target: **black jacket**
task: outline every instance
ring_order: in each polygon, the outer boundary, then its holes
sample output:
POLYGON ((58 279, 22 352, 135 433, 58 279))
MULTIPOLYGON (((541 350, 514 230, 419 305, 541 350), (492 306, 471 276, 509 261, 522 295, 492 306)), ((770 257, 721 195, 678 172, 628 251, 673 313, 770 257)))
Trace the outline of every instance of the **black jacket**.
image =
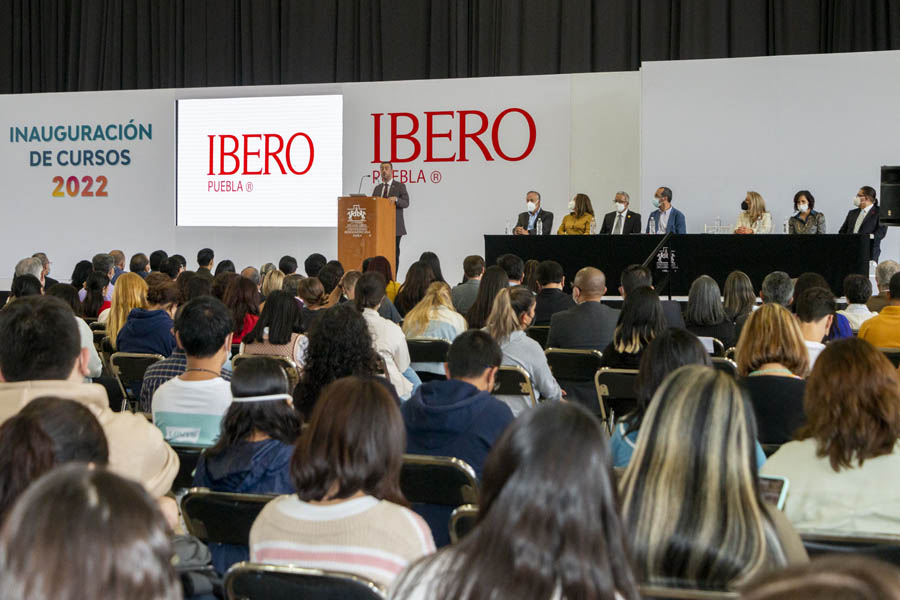
POLYGON ((558 289, 551 288, 549 289, 542 289, 536 296, 536 303, 535 316, 533 325, 542 326, 550 325, 551 318, 555 313, 575 307, 575 303, 571 296, 558 289))
MULTIPOLYGON (((861 224, 858 234, 874 235, 874 239, 870 239, 870 259, 878 262, 880 254, 880 242, 886 236, 887 227, 879 224, 879 205, 875 204, 871 208, 861 224)), ((840 228, 838 233, 843 234, 852 234, 858 216, 861 209, 857 208, 848 212, 844 222, 840 228)))
POLYGON ((603 350, 612 340, 615 328, 619 317, 620 311, 607 306, 595 301, 588 301, 577 305, 567 310, 554 314, 551 319, 551 325, 548 337, 547 347, 574 349, 590 349, 603 350))
MULTIPOLYGON (((542 225, 542 235, 550 235, 552 231, 553 217, 553 213, 542 209, 538 209, 537 219, 541 221, 542 225)), ((527 229, 530 217, 530 213, 526 211, 519 214, 516 227, 521 227, 527 229)), ((535 221, 535 229, 537 226, 537 221, 535 221)))
MULTIPOLYGON (((641 233, 641 215, 629 210, 626 214, 623 224, 622 234, 637 234, 641 233)), ((614 211, 608 213, 604 216, 603 223, 600 230, 600 234, 612 234, 615 224, 615 220, 618 213, 614 211)))

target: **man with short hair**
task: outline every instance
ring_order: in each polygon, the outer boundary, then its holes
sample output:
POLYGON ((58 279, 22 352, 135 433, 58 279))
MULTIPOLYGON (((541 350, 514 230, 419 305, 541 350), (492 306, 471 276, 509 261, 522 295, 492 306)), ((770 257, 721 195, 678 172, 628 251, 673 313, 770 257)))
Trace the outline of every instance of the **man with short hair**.
POLYGON ((900 348, 900 272, 893 274, 890 280, 888 293, 889 303, 875 316, 861 324, 858 336, 879 348, 900 348))
MULTIPOLYGON (((771 303, 778 304, 788 309, 793 299, 794 283, 790 276, 786 272, 780 271, 774 271, 766 276, 763 281, 761 286, 759 296, 763 303, 771 303)), ((738 317, 735 323, 735 339, 739 339, 743 327, 749 317, 749 313, 738 317)))
POLYGON ((404 218, 403 210, 409 207, 409 195, 405 184, 395 180, 393 174, 393 167, 391 162, 382 162, 380 165, 380 175, 382 183, 375 187, 377 192, 373 190, 373 196, 376 196, 389 199, 395 205, 395 224, 396 246, 395 267, 399 268, 400 245, 401 237, 407 234, 404 218))
POLYGON ((889 284, 892 277, 895 273, 900 272, 900 263, 892 260, 887 260, 878 264, 875 270, 875 276, 879 294, 869 298, 866 304, 870 311, 876 313, 881 311, 889 302, 889 284))
POLYGON ((848 304, 846 308, 836 312, 846 317, 853 331, 858 331, 862 323, 876 314, 868 309, 866 303, 872 296, 872 287, 868 277, 860 274, 850 274, 845 277, 843 284, 843 291, 844 295, 847 299, 848 304))
POLYGON ((131 256, 129 267, 130 272, 138 274, 145 280, 151 269, 149 260, 146 254, 142 253, 138 253, 131 256))
POLYGON ((115 249, 108 253, 114 258, 114 274, 110 281, 114 285, 119 276, 125 272, 125 254, 120 250, 115 249))
POLYGON ((40 260, 42 265, 43 286, 45 290, 50 290, 48 289, 59 282, 49 276, 51 263, 45 252, 36 252, 32 257, 40 260))
POLYGON ((213 279, 212 269, 214 262, 214 253, 212 249, 208 248, 204 248, 199 251, 197 256, 198 268, 196 272, 197 275, 211 280, 213 279))
POLYGON ((869 238, 870 254, 870 260, 875 262, 879 260, 881 240, 886 236, 887 227, 879 223, 879 208, 875 189, 869 186, 862 186, 853 199, 855 208, 849 211, 838 233, 843 234, 865 234, 869 238))
POLYGON ((550 235, 552 231, 553 217, 553 212, 541 210, 541 195, 536 191, 529 191, 526 195, 526 211, 519 214, 517 219, 517 223, 512 234, 517 235, 537 235, 537 223, 540 222, 542 235, 550 235))
POLYGON ((521 258, 513 254, 508 253, 500 256, 497 260, 497 265, 503 269, 507 275, 510 286, 520 285, 524 277, 524 263, 521 258))
POLYGON ((668 187, 659 187, 654 194, 653 206, 657 208, 650 215, 648 219, 646 232, 650 233, 652 228, 654 233, 670 233, 682 234, 687 233, 686 228, 686 222, 684 214, 672 206, 673 193, 668 187))
POLYGON ((573 349, 591 349, 602 350, 612 341, 615 328, 621 311, 602 304, 602 299, 607 290, 605 274, 600 270, 593 267, 584 267, 577 272, 573 285, 573 298, 576 305, 570 309, 558 312, 551 317, 547 346, 551 347, 573 349))
MULTIPOLYGON (((452 456, 468 463, 480 479, 484 461, 492 446, 514 418, 511 409, 504 403, 491 395, 496 375, 502 360, 502 352, 498 344, 486 333, 480 330, 469 330, 459 335, 452 343, 444 366, 448 379, 424 382, 401 408, 407 432, 407 453, 437 456, 452 456)), ((448 521, 452 507, 426 505, 418 511, 430 526, 437 546, 449 544, 448 521)))
MULTIPOLYGON (((627 296, 631 291, 640 287, 649 287, 653 288, 652 274, 649 268, 638 264, 634 264, 629 266, 620 274, 620 284, 618 290, 624 301, 627 296)), ((676 301, 672 300, 664 300, 661 298, 660 300, 667 326, 675 328, 684 328, 685 325, 680 304, 676 301)))
MULTIPOLYGON (((115 263, 114 259, 110 254, 102 253, 98 253, 92 257, 92 270, 98 273, 102 273, 112 280, 114 273, 115 263)), ((104 300, 111 301, 114 289, 114 286, 111 282, 107 287, 107 292, 104 300)), ((79 300, 84 301, 87 293, 87 289, 83 288, 78 293, 79 300)))
POLYGON ((796 314, 802 335, 809 354, 810 371, 818 356, 825 347, 823 341, 831 326, 836 308, 835 300, 831 291, 820 287, 814 287, 806 290, 795 301, 796 314))
POLYGON ((261 280, 259 272, 254 266, 249 266, 244 268, 241 272, 241 276, 251 280, 259 290, 261 284, 261 280))
POLYGON ((233 321, 230 313, 223 303, 214 297, 204 296, 190 301, 181 308, 175 320, 175 333, 177 345, 186 353, 186 367, 183 373, 158 387, 152 397, 153 422, 163 433, 165 439, 171 443, 207 447, 213 445, 219 437, 221 420, 231 403, 232 397, 229 381, 222 377, 222 367, 230 354, 233 331, 233 321))
POLYGON ((630 198, 628 194, 623 191, 618 191, 614 198, 615 210, 606 214, 600 230, 600 234, 624 235, 641 233, 641 215, 629 210, 630 198))
POLYGON ((278 269, 282 271, 285 275, 289 275, 294 274, 297 270, 298 264, 296 258, 289 255, 284 255, 279 261, 278 265, 278 269))
POLYGON ((16 265, 14 272, 14 277, 19 277, 25 275, 34 275, 40 282, 43 289, 45 286, 45 281, 43 275, 43 266, 39 258, 33 257, 28 257, 20 260, 16 265))
POLYGON ((183 272, 184 268, 178 260, 173 257, 168 257, 160 265, 159 271, 169 276, 174 281, 182 271, 183 272))
POLYGON ((539 291, 536 296, 536 305, 533 325, 542 326, 549 325, 554 314, 574 307, 575 303, 571 296, 563 292, 565 278, 562 266, 556 261, 549 260, 540 262, 537 268, 537 280, 539 287, 539 291))
POLYGON ((480 282, 485 270, 485 263, 483 257, 476 255, 470 255, 465 258, 463 264, 464 274, 465 278, 464 282, 454 287, 451 291, 451 297, 454 308, 458 313, 465 315, 474 303, 480 284, 480 282))
POLYGON ((161 263, 168 258, 168 254, 163 250, 156 250, 151 253, 149 257, 149 264, 151 272, 159 272, 161 269, 161 263))
POLYGON ((327 261, 326 257, 319 253, 313 253, 306 258, 304 262, 304 269, 308 277, 317 277, 320 271, 325 265, 327 261))
POLYGON ((70 308, 58 298, 47 296, 35 296, 17 300, 0 312, 0 362, 0 421, 7 420, 33 399, 43 396, 54 396, 76 401, 87 407, 98 420, 105 433, 109 449, 109 469, 122 476, 140 482, 154 498, 160 498, 170 490, 179 466, 178 457, 164 441, 159 431, 142 416, 127 411, 116 413, 111 410, 105 388, 101 385, 83 382, 89 371, 89 351, 83 348, 77 324, 70 308))

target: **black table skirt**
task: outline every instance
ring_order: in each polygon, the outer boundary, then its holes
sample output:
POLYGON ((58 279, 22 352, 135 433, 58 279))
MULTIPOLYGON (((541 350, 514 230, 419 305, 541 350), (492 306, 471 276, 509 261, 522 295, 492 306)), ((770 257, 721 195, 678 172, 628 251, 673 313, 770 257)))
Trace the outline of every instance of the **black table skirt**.
MULTIPOLYGON (((869 242, 865 235, 733 235, 685 234, 671 236, 666 245, 674 254, 675 270, 665 272, 659 269, 655 257, 649 265, 654 272, 654 284, 661 294, 687 295, 692 281, 702 274, 711 275, 722 287, 730 271, 742 270, 751 278, 755 292, 759 291, 763 278, 772 271, 783 270, 794 278, 806 272, 817 272, 827 280, 836 296, 842 296, 843 279, 850 273, 869 275, 869 242)), ((605 271, 609 295, 617 295, 621 271, 629 265, 644 262, 661 240, 661 235, 508 236, 502 235, 485 235, 485 258, 488 265, 494 264, 499 256, 505 253, 514 253, 524 260, 555 260, 563 266, 568 288, 577 271, 584 266, 593 266, 605 271)))

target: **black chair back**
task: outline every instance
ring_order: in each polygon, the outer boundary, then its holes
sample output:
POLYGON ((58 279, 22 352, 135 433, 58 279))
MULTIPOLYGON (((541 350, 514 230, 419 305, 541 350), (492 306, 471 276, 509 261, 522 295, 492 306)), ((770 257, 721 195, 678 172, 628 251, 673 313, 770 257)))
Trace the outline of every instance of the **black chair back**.
POLYGON ((900 348, 879 348, 880 351, 888 358, 895 368, 900 367, 900 348))
POLYGON ((248 358, 260 358, 277 361, 284 371, 288 379, 289 390, 293 390, 299 382, 300 377, 300 373, 295 362, 286 356, 280 355, 269 355, 241 353, 232 357, 232 368, 236 368, 239 363, 248 358))
POLYGON ((361 577, 349 574, 294 567, 267 565, 243 562, 235 565, 227 572, 224 584, 227 600, 383 600, 385 596, 384 591, 376 583, 361 577))
POLYGON ((178 472, 172 486, 172 490, 179 490, 193 487, 193 474, 203 450, 203 448, 191 446, 183 446, 171 445, 178 456, 180 463, 178 472))
POLYGON ((842 536, 806 533, 801 533, 801 538, 810 558, 825 554, 849 554, 862 555, 885 561, 896 566, 900 566, 900 536, 842 536))
POLYGON ((738 368, 736 363, 732 360, 723 356, 711 356, 712 366, 716 369, 725 372, 729 374, 736 379, 738 376, 738 368))
POLYGON ((400 477, 400 484, 403 494, 410 503, 420 503, 455 507, 477 502, 477 479, 474 469, 464 461, 455 458, 405 454, 400 477))
POLYGON ((558 382, 593 382, 595 374, 601 368, 602 354, 599 350, 584 350, 553 348, 548 348, 545 353, 551 371, 558 382))
POLYGON ((231 347, 230 358, 232 358, 236 356, 240 353, 240 343, 233 343, 231 347))
POLYGON ((182 500, 181 508, 188 532, 205 543, 221 543, 248 546, 251 527, 264 506, 277 495, 243 494, 214 492, 204 488, 191 488, 182 500))
POLYGON ((536 399, 530 376, 522 367, 516 366, 501 366, 496 375, 494 388, 491 393, 495 395, 529 396, 529 405, 533 407, 536 403, 536 399))
POLYGON ((526 330, 526 335, 539 343, 542 348, 547 348, 547 344, 550 326, 539 326, 533 325, 526 330))
POLYGON ((443 339, 427 338, 411 338, 407 340, 407 344, 411 362, 416 363, 442 363, 447 362, 447 357, 451 343, 443 339))
MULTIPOLYGON (((159 354, 152 354, 116 352, 110 356, 110 367, 120 386, 126 404, 131 403, 133 407, 138 404, 140 391, 145 371, 152 365, 166 358, 159 354)), ((123 403, 123 411, 125 406, 123 403)))
POLYGON ((471 531, 475 526, 477 522, 478 512, 478 507, 471 504, 467 504, 458 507, 452 512, 449 523, 451 543, 456 543, 471 531))
POLYGON ((601 403, 606 417, 609 430, 612 431, 616 420, 621 418, 632 411, 636 405, 635 381, 638 373, 637 369, 615 369, 603 367, 597 372, 595 378, 595 384, 597 388, 598 399, 601 403))

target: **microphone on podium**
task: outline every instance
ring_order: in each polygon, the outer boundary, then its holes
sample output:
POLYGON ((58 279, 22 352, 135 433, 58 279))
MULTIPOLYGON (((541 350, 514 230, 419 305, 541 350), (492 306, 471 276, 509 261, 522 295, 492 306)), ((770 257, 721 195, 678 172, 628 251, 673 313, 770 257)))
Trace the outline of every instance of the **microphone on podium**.
POLYGON ((363 182, 366 178, 370 178, 373 176, 370 174, 365 174, 361 177, 360 181, 357 195, 362 195, 361 193, 361 189, 363 182))

